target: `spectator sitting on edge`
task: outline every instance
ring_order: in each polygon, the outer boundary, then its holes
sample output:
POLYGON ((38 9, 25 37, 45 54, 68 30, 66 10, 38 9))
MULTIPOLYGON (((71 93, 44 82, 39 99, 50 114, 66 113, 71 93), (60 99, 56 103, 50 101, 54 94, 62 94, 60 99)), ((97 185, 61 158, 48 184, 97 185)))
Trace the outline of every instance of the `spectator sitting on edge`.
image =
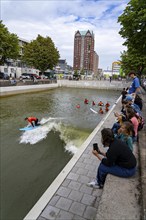
POLYGON ((102 139, 102 143, 104 147, 109 147, 109 148, 106 153, 100 151, 100 149, 96 150, 91 151, 101 162, 98 168, 97 173, 96 180, 93 181, 87 184, 88 186, 96 188, 103 188, 107 174, 111 174, 117 176, 126 178, 130 177, 134 175, 136 171, 136 158, 128 146, 127 148, 127 144, 122 141, 115 138, 113 133, 111 129, 109 128, 104 128, 101 132, 102 139))

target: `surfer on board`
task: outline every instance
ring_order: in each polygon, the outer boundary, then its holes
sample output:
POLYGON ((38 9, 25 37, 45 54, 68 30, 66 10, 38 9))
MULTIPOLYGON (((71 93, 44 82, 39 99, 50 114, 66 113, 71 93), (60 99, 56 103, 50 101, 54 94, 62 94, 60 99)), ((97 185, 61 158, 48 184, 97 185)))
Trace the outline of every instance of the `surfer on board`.
POLYGON ((28 121, 28 126, 32 125, 30 126, 33 126, 31 127, 38 126, 41 124, 38 122, 38 118, 34 117, 27 117, 24 119, 28 121))

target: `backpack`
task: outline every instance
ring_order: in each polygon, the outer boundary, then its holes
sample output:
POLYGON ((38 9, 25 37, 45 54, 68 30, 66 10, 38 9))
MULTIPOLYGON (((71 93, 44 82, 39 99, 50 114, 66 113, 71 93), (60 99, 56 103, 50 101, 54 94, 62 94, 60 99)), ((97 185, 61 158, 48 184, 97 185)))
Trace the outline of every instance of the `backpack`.
POLYGON ((143 105, 142 100, 139 95, 136 94, 134 101, 135 104, 139 106, 140 110, 142 110, 143 105))

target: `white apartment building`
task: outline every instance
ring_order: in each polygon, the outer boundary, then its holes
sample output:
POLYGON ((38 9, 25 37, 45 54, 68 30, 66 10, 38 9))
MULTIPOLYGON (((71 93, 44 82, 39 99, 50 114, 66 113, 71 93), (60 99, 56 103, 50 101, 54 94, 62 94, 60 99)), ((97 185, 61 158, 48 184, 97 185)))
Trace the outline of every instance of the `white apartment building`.
MULTIPOLYGON (((18 78, 20 77, 22 73, 33 73, 39 75, 39 70, 32 68, 27 67, 27 65, 22 62, 22 61, 18 59, 15 62, 13 59, 9 59, 8 61, 7 59, 7 64, 5 64, 2 66, 0 66, 0 71, 5 73, 9 75, 11 77, 18 78)), ((20 38, 19 38, 20 54, 19 52, 21 58, 22 54, 23 56, 24 45, 28 44, 30 42, 24 39, 20 38)))

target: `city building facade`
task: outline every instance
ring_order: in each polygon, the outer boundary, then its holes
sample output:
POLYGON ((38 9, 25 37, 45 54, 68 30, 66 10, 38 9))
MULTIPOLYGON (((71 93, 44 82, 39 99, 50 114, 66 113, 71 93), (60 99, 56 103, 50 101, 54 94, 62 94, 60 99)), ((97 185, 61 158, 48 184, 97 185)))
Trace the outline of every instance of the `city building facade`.
POLYGON ((59 59, 57 65, 54 67, 55 73, 65 73, 67 70, 67 64, 66 59, 59 59))
POLYGON ((0 66, 0 71, 4 73, 13 78, 14 76, 14 78, 18 78, 20 77, 22 73, 33 73, 38 75, 39 74, 39 70, 33 68, 28 66, 23 62, 22 61, 21 59, 23 55, 24 51, 24 46, 30 42, 24 39, 20 38, 19 39, 19 45, 20 49, 19 54, 19 58, 16 60, 11 59, 7 59, 7 61, 4 65, 0 66))
POLYGON ((79 30, 75 32, 74 41, 74 51, 73 66, 73 70, 76 71, 80 72, 83 71, 87 74, 85 75, 89 75, 93 74, 94 68, 95 68, 94 63, 94 35, 93 31, 88 30, 86 31, 79 31, 79 30))
POLYGON ((99 58, 98 54, 94 51, 94 56, 93 69, 94 75, 97 76, 98 74, 99 58))

